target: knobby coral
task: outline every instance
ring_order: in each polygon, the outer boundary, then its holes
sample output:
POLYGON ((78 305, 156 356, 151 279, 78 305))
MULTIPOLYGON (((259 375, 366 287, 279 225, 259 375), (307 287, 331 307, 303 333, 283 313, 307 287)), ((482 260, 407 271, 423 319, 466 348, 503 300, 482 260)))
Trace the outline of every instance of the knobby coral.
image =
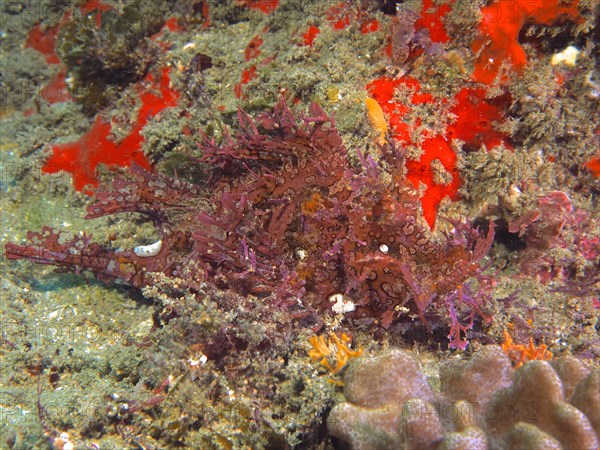
POLYGON ((418 196, 405 179, 404 152, 393 144, 381 145, 377 163, 372 156, 358 152, 357 162, 351 160, 333 121, 317 104, 310 105, 310 115, 297 119, 282 99, 271 114, 262 114, 255 122, 244 111, 239 113, 240 131, 233 137, 226 133, 220 145, 204 135, 199 159, 212 165, 210 187, 206 189, 136 167, 129 178, 119 178, 97 190, 95 203, 88 207, 88 219, 123 212, 137 212, 152 220, 161 239, 153 245, 124 250, 111 250, 91 241, 85 233, 65 241, 50 228, 29 235, 31 245, 6 244, 6 254, 9 259, 28 259, 39 263, 54 264, 71 271, 90 270, 101 280, 120 279, 140 288, 152 283, 152 271, 181 278, 185 287, 194 290, 200 282, 211 282, 243 294, 271 295, 279 308, 330 311, 332 295, 343 294, 352 303, 346 312, 347 319, 378 319, 386 328, 407 309, 428 325, 428 317, 445 317, 450 323, 451 347, 466 347, 465 333, 478 315, 488 320, 483 308, 488 298, 487 278, 482 276, 480 262, 494 241, 493 223, 485 236, 467 222, 451 219, 453 229, 436 239, 421 221, 418 196), (212 210, 199 205, 212 203, 212 210))
POLYGON ((508 356, 498 346, 492 345, 483 348, 468 361, 454 360, 442 366, 440 372, 441 392, 434 391, 411 353, 395 349, 374 357, 360 359, 348 368, 344 380, 345 402, 337 404, 330 413, 328 424, 331 434, 346 442, 354 449, 526 449, 597 449, 600 429, 600 371, 592 371, 574 357, 562 357, 551 362, 531 360, 515 371, 508 356))

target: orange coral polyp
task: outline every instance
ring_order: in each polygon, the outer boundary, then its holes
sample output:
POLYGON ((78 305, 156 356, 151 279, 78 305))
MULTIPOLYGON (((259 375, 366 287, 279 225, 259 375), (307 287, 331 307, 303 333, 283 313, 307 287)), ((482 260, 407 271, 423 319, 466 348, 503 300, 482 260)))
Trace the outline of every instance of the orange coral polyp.
POLYGON ((319 362, 322 365, 333 375, 339 373, 346 365, 350 359, 356 358, 362 355, 363 349, 359 346, 357 350, 353 350, 349 347, 352 341, 351 337, 343 332, 340 337, 335 333, 331 333, 327 341, 323 335, 319 336, 313 336, 309 341, 312 347, 308 352, 309 357, 315 362, 319 362), (334 360, 335 366, 329 360, 334 360))
POLYGON ((504 341, 501 346, 506 355, 512 360, 516 368, 520 367, 524 362, 536 360, 551 360, 553 357, 553 353, 547 350, 547 346, 543 343, 536 347, 531 337, 529 343, 527 346, 520 344, 515 344, 511 335, 504 329, 504 341))

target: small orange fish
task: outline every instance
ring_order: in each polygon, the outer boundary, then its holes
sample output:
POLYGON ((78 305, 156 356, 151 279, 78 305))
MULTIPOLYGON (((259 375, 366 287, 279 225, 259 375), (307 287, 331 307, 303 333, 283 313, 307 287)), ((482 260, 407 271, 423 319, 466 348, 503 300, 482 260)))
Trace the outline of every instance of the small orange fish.
POLYGON ((366 96, 365 101, 368 111, 368 117, 371 125, 378 134, 377 142, 382 145, 386 142, 386 138, 388 131, 387 125, 382 108, 376 100, 366 96))

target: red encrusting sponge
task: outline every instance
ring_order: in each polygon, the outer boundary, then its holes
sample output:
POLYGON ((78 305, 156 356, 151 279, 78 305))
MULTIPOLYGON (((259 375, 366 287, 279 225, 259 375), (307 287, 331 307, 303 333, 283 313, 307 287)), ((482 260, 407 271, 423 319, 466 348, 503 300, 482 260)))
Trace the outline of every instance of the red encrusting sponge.
MULTIPOLYGON (((66 171, 72 174, 75 189, 82 192, 87 185, 97 186, 96 168, 100 164, 105 164, 109 166, 128 167, 134 163, 150 171, 151 166, 141 147, 144 137, 140 134, 148 120, 166 108, 176 106, 180 96, 179 92, 170 87, 169 67, 165 67, 162 71, 161 78, 158 83, 149 74, 144 81, 152 83, 152 89, 160 91, 160 96, 150 90, 138 86, 141 105, 137 118, 129 134, 118 143, 111 138, 111 124, 98 114, 92 126, 78 141, 56 145, 51 148, 52 154, 41 169, 45 173, 55 173, 61 171, 66 171)), ((91 190, 86 189, 85 194, 92 194, 91 190)))

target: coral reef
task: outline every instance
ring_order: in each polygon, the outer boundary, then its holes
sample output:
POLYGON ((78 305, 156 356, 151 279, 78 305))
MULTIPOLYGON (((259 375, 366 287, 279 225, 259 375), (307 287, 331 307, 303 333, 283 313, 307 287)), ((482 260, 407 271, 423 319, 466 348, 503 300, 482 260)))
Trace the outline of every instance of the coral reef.
POLYGON ((3 2, 0 17, 0 211, 0 292, 0 447, 15 450, 38 448, 340 449, 352 444, 415 448, 558 448, 582 422, 580 411, 598 431, 597 375, 588 375, 600 356, 600 270, 599 169, 597 0, 495 0, 472 2, 449 0, 379 0, 307 2, 303 0, 40 0, 31 2, 3 2), (349 410, 335 439, 327 430, 327 415, 342 398, 341 379, 347 371, 351 391, 361 395, 333 410, 349 410), (387 369, 365 357, 398 347, 418 355, 419 367, 401 350, 381 355, 387 369), (501 342, 503 328, 514 336, 504 342, 507 357, 485 345, 501 342), (100 282, 80 276, 93 273, 100 282), (530 415, 532 405, 544 413, 530 415))
POLYGON ((597 448, 600 429, 600 371, 587 368, 582 362, 572 357, 561 357, 549 363, 545 361, 530 361, 515 371, 508 356, 497 346, 485 346, 468 361, 456 360, 447 363, 440 368, 441 393, 434 391, 414 358, 405 351, 394 349, 374 357, 360 359, 351 365, 345 376, 344 393, 347 402, 337 404, 330 413, 328 424, 331 433, 355 449, 521 449, 590 449, 597 448))

